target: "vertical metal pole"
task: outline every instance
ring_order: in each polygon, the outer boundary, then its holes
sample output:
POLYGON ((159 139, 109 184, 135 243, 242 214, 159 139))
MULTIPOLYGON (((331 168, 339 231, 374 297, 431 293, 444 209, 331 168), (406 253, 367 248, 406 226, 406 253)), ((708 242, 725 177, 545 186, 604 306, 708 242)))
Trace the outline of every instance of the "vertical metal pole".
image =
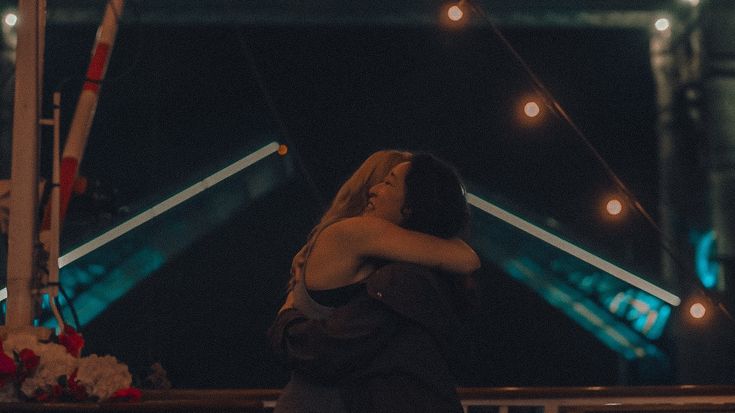
POLYGON ((40 124, 53 126, 52 187, 50 205, 50 230, 41 232, 40 237, 48 252, 48 260, 47 264, 48 270, 48 287, 45 289, 49 299, 49 304, 58 324, 59 331, 64 331, 65 325, 63 318, 56 304, 56 300, 59 290, 59 266, 58 262, 60 247, 60 196, 59 192, 60 170, 60 104, 61 96, 59 92, 54 92, 53 97, 53 119, 41 119, 40 124))
MULTIPOLYGON (((0 54, 0 179, 9 179, 10 175, 12 144, 11 134, 13 110, 13 88, 10 82, 14 82, 15 54, 16 44, 15 37, 17 33, 14 28, 1 33, 2 43, 0 54)), ((4 267, 1 271, 5 271, 4 267)))
POLYGON ((18 8, 19 15, 18 30, 18 46, 16 58, 16 77, 13 128, 10 213, 8 249, 8 291, 6 325, 6 331, 22 330, 32 326, 33 316, 32 281, 36 274, 35 250, 37 235, 39 133, 39 121, 42 72, 43 35, 45 0, 20 0, 18 8))
POLYGON ((703 25, 705 57, 704 98, 706 108, 707 132, 709 151, 708 175, 710 188, 710 213, 716 236, 717 254, 720 266, 719 283, 724 286, 724 300, 731 314, 735 312, 735 1, 708 1, 703 15, 705 19, 703 25))
MULTIPOLYGON (((677 240, 676 231, 677 216, 674 200, 674 195, 676 188, 675 176, 676 166, 676 143, 674 127, 674 90, 677 84, 675 55, 672 51, 672 38, 670 29, 662 32, 653 31, 650 40, 651 68, 653 72, 656 89, 657 118, 656 129, 658 143, 659 183, 659 216, 660 226, 667 240, 677 240)), ((678 280, 675 264, 669 255, 662 249, 661 262, 662 275, 669 285, 676 285, 678 280)), ((678 245, 672 245, 675 251, 678 245)))

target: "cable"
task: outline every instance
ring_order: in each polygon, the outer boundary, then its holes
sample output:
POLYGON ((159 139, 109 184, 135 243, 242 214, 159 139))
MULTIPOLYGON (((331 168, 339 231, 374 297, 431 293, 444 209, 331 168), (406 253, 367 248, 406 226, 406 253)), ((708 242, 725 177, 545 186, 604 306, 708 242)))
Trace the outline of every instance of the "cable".
POLYGON ((276 123, 282 137, 289 147, 293 148, 293 152, 298 169, 301 171, 319 204, 320 204, 324 210, 327 206, 324 195, 318 188, 297 150, 282 116, 281 116, 269 91, 261 73, 256 65, 255 60, 251 52, 244 35, 241 29, 236 31, 237 38, 255 80, 276 123))
POLYGON ((66 301, 69 308, 72 314, 76 329, 77 332, 81 332, 79 319, 76 311, 71 300, 70 299, 65 290, 61 284, 58 285, 58 286, 61 293, 66 301))
MULTIPOLYGON (((575 134, 590 152, 614 184, 625 196, 635 209, 654 230, 657 234, 660 246, 672 260, 675 265, 686 274, 690 280, 694 280, 694 287, 711 300, 715 307, 720 308, 729 320, 735 323, 735 319, 720 300, 705 289, 698 277, 693 276, 693 269, 684 264, 683 260, 674 252, 671 246, 673 242, 664 232, 638 200, 634 193, 629 189, 617 175, 595 147, 559 103, 503 34, 485 11, 473 2, 469 2, 473 11, 487 22, 494 33, 529 77, 533 85, 542 96, 544 103, 551 111, 569 125, 575 134)), ((460 0, 464 4, 465 0, 460 0)))
POLYGON ((59 325, 59 330, 63 332, 66 324, 59 310, 59 306, 57 300, 57 295, 49 294, 50 297, 49 304, 53 314, 57 321, 58 327, 59 325))

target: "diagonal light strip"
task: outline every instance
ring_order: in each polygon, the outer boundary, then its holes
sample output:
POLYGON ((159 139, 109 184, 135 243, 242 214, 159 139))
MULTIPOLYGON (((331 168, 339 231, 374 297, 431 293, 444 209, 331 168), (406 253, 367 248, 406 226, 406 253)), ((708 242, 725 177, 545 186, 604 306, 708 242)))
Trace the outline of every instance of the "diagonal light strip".
POLYGON ((681 301, 679 297, 609 262, 531 223, 496 206, 468 192, 466 196, 468 203, 493 216, 541 240, 565 252, 570 254, 591 265, 670 304, 674 306, 680 305, 681 301))
POLYGON ((59 269, 139 226, 160 215, 229 177, 239 172, 269 155, 278 151, 279 143, 272 142, 267 145, 204 179, 196 183, 127 221, 61 256, 58 260, 59 269))
MULTIPOLYGON (((63 255, 58 260, 59 269, 63 267, 143 224, 209 188, 239 172, 270 155, 278 151, 280 145, 276 142, 271 142, 265 146, 176 194, 147 210, 63 255)), ((7 288, 1 288, 0 293, 0 303, 7 298, 7 288)))

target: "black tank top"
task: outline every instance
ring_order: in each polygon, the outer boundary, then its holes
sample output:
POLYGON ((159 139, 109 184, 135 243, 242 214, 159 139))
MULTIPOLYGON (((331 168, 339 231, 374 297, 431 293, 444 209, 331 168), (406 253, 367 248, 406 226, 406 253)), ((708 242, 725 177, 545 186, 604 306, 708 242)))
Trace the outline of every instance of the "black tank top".
POLYGON ((347 304, 353 297, 366 288, 364 283, 357 283, 331 289, 317 290, 307 289, 308 294, 313 300, 322 305, 332 307, 338 307, 347 304))

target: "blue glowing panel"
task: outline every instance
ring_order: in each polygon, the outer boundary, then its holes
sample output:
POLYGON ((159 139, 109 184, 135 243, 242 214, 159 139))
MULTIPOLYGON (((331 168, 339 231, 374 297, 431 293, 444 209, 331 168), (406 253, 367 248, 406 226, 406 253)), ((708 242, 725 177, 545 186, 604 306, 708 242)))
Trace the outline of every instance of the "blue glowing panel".
POLYGON ((681 300, 674 294, 657 286, 646 279, 621 268, 577 245, 525 220, 518 215, 469 193, 470 203, 479 209, 473 215, 473 243, 483 257, 501 266, 509 275, 525 284, 608 346, 628 359, 650 358, 664 360, 665 356, 653 342, 661 337, 670 317, 672 304, 677 305, 681 300))
MULTIPOLYGON (((65 322, 72 323, 70 304, 75 309, 81 326, 87 323, 144 279, 159 269, 162 265, 227 220, 238 210, 254 200, 265 195, 288 179, 292 172, 288 159, 275 155, 279 144, 271 143, 259 149, 152 205, 142 205, 131 218, 104 230, 99 234, 64 252, 59 260, 61 284, 69 299, 59 298, 65 322)), ((47 310, 38 323, 49 327, 56 327, 56 321, 47 310)), ((41 305, 48 309, 48 301, 41 305)))
POLYGON ((717 285, 717 281, 719 270, 719 265, 712 257, 716 255, 716 236, 713 230, 695 238, 699 238, 695 242, 695 262, 697 274, 702 283, 705 288, 713 288, 717 285))
POLYGON ((505 261, 503 268, 514 278, 529 286, 539 293, 547 302, 564 313, 588 331, 597 337, 603 344, 622 355, 629 360, 645 358, 651 358, 664 359, 663 355, 656 346, 644 339, 629 327, 621 323, 612 315, 597 303, 589 298, 583 293, 561 281, 546 271, 539 265, 529 258, 521 258, 505 261))

